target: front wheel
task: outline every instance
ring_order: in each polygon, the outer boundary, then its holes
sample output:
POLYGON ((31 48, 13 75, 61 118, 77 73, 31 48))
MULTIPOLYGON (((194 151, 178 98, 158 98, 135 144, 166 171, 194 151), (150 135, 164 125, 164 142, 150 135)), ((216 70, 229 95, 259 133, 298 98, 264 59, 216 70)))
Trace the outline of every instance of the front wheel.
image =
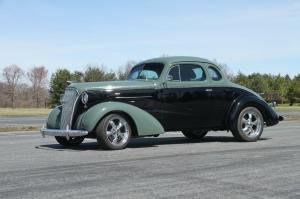
POLYGON ((123 149, 126 147, 130 139, 132 131, 131 124, 127 117, 125 115, 121 114, 117 114, 113 113, 108 115, 103 119, 101 121, 98 126, 96 130, 97 136, 97 140, 104 149, 118 150, 123 149))
POLYGON ((194 140, 200 140, 209 132, 206 130, 199 130, 191 131, 185 130, 181 132, 184 134, 182 135, 184 135, 188 138, 194 140))
POLYGON ((84 138, 85 137, 70 137, 68 140, 66 137, 60 136, 55 136, 56 141, 60 144, 67 147, 72 147, 77 146, 83 142, 84 138))
POLYGON ((234 127, 233 125, 232 133, 234 137, 241 141, 253 142, 258 140, 262 134, 264 125, 264 122, 263 117, 261 113, 257 108, 253 107, 245 107, 239 114, 237 118, 234 122, 234 127))

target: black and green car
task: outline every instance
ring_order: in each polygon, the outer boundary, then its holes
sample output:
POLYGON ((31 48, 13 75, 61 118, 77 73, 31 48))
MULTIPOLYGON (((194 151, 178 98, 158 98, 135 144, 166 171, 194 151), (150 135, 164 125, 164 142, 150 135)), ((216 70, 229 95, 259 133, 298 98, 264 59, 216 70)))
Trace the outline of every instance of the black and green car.
POLYGON ((162 57, 148 60, 140 63, 133 67, 126 81, 112 81, 73 83, 67 87, 61 101, 61 105, 54 108, 48 117, 46 128, 41 129, 42 135, 52 135, 61 144, 65 146, 72 146, 79 145, 86 138, 95 138, 105 149, 124 149, 132 137, 155 136, 170 131, 180 131, 189 139, 202 139, 210 130, 230 130, 235 138, 241 141, 255 141, 259 139, 263 131, 264 126, 271 126, 277 124, 282 118, 256 93, 244 87, 233 83, 228 80, 221 69, 215 64, 208 60, 194 57, 162 57))

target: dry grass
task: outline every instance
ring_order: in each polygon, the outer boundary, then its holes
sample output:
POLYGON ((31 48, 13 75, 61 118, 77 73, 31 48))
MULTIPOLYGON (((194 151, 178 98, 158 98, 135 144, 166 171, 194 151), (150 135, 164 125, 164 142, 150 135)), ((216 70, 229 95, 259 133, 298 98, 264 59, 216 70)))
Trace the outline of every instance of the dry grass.
POLYGON ((40 125, 9 125, 5 126, 0 126, 0 132, 7 132, 24 131, 38 131, 43 127, 40 125))
POLYGON ((293 121, 298 120, 299 122, 300 118, 300 115, 288 115, 284 116, 284 121, 293 121))
POLYGON ((300 111, 300 106, 286 106, 278 105, 280 106, 277 106, 276 105, 275 110, 280 111, 290 112, 295 111, 300 111))
POLYGON ((9 108, 0 108, 0 116, 10 116, 15 117, 32 116, 47 116, 51 109, 39 108, 17 108, 13 109, 9 108))

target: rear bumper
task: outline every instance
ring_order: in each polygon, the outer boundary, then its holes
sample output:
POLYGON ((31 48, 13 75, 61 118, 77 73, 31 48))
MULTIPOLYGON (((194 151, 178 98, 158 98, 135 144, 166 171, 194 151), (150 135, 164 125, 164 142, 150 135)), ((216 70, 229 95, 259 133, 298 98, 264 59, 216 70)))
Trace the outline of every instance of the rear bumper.
POLYGON ((42 128, 40 131, 43 137, 46 135, 49 136, 58 136, 71 137, 75 137, 84 136, 88 135, 88 131, 82 130, 73 130, 65 129, 67 130, 59 129, 52 129, 42 128))
POLYGON ((270 119, 266 121, 266 125, 268 126, 272 126, 278 124, 279 122, 284 120, 284 117, 280 115, 279 116, 276 112, 275 114, 272 119, 271 117, 270 119))

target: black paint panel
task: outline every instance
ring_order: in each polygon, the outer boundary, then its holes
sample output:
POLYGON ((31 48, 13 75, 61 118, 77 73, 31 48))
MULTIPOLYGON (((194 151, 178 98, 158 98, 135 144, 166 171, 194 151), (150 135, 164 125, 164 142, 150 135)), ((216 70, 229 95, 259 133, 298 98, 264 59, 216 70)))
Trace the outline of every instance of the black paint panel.
POLYGON ((90 102, 89 107, 95 104, 106 101, 117 101, 130 104, 146 111, 158 119, 166 131, 190 129, 226 129, 229 115, 232 107, 231 106, 237 98, 248 95, 257 100, 259 100, 256 96, 242 89, 230 87, 199 87, 195 88, 172 88, 150 89, 128 90, 116 90, 108 92, 106 91, 88 91, 90 96, 91 92, 93 101, 90 102))

